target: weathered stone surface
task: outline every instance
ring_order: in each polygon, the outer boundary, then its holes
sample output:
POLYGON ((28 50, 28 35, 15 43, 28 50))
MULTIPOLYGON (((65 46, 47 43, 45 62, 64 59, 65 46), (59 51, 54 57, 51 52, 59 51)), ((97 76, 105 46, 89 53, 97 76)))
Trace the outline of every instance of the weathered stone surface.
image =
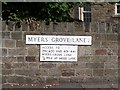
POLYGON ((103 49, 98 49, 100 50, 96 50, 95 53, 97 55, 106 55, 107 54, 107 50, 103 49))
POLYGON ((2 56, 7 56, 7 49, 4 49, 3 47, 2 52, 2 56))
POLYGON ((14 74, 14 70, 10 69, 3 69, 2 72, 3 75, 10 75, 14 74))
POLYGON ((55 30, 53 33, 53 23, 49 25, 48 26, 42 23, 41 30, 42 31, 36 30, 38 29, 33 30, 29 30, 26 25, 22 26, 22 27, 21 31, 15 31, 13 26, 11 29, 13 29, 8 31, 3 31, 3 35, 1 41, 2 50, 2 55, 0 59, 2 59, 3 77, 4 77, 3 84, 7 84, 12 85, 14 82, 14 86, 16 84, 20 84, 20 85, 25 87, 27 85, 31 87, 37 85, 40 87, 52 87, 50 88, 59 87, 82 87, 87 87, 91 84, 95 85, 95 86, 92 87, 97 87, 96 85, 99 84, 111 84, 109 85, 111 88, 113 83, 114 85, 117 81, 119 73, 118 72, 119 65, 120 63, 118 62, 119 58, 119 36, 116 32, 112 32, 112 22, 110 22, 107 26, 106 22, 92 22, 86 27, 82 26, 85 25, 83 22, 73 23, 64 22, 64 23, 60 22, 60 24, 55 26, 55 30), (47 35, 68 35, 72 36, 76 35, 81 36, 92 36, 92 45, 90 46, 78 46, 78 61, 76 62, 42 62, 38 59, 40 59, 39 52, 39 45, 26 45, 25 40, 25 36, 26 34, 35 35, 42 35, 40 34, 47 35))
POLYGON ((104 68, 104 63, 101 63, 96 62, 92 63, 86 63, 86 68, 104 68))
POLYGON ((61 76, 62 74, 60 70, 60 69, 55 68, 51 68, 50 70, 49 68, 48 75, 51 76, 61 76))
POLYGON ((103 76, 104 70, 102 69, 94 69, 93 72, 93 76, 103 76))
POLYGON ((16 57, 2 57, 2 62, 5 63, 11 63, 16 62, 17 58, 16 60, 16 57))
POLYGON ((46 84, 54 85, 53 84, 59 83, 59 81, 57 77, 46 77, 46 84))
POLYGON ((2 32, 2 39, 10 39, 10 32, 2 32))
POLYGON ((107 36, 107 40, 110 41, 118 41, 118 35, 116 34, 108 34, 107 36))
POLYGON ((46 69, 42 69, 36 70, 38 69, 34 69, 31 71, 35 73, 33 74, 37 77, 42 76, 48 76, 48 70, 46 69))
POLYGON ((6 22, 4 21, 2 21, 2 31, 6 31, 6 22))
POLYGON ((35 56, 27 56, 25 60, 28 62, 35 62, 36 60, 35 56))
POLYGON ((105 33, 106 32, 105 28, 106 30, 106 26, 105 23, 99 23, 99 33, 105 33))
POLYGON ((8 22, 7 23, 7 30, 10 31, 15 31, 13 30, 14 26, 14 23, 16 22, 10 21, 8 22))
POLYGON ((56 67, 56 64, 48 63, 44 63, 40 64, 39 68, 47 68, 48 69, 56 67))
POLYGON ((25 47, 26 44, 24 40, 17 40, 16 43, 16 47, 25 47))
POLYGON ((74 22, 74 28, 75 32, 83 32, 83 23, 81 22, 74 22))
POLYGON ((60 77, 59 80, 60 83, 70 83, 70 78, 68 77, 60 77))
POLYGON ((20 62, 25 62, 25 58, 23 57, 18 57, 16 58, 17 60, 15 61, 20 62))
POLYGON ((22 32, 11 32, 11 39, 20 40, 22 40, 22 32))
POLYGON ((8 76, 7 81, 10 83, 12 83, 23 84, 21 85, 25 84, 25 78, 21 76, 8 76))
POLYGON ((34 69, 38 70, 36 69, 39 69, 39 63, 29 63, 29 68, 30 70, 34 69))
POLYGON ((4 68, 7 69, 12 69, 13 65, 12 67, 12 63, 4 63, 4 68))
POLYGON ((15 46, 15 40, 6 40, 3 42, 5 47, 10 48, 14 48, 15 46))
POLYGON ((118 76, 118 69, 105 69, 104 74, 104 76, 109 76, 107 77, 111 76, 115 76, 113 77, 118 76))
POLYGON ((98 32, 99 28, 98 24, 100 23, 95 22, 97 23, 91 23, 91 32, 98 32))
POLYGON ((38 47, 28 47, 28 55, 39 55, 39 51, 40 52, 38 47))
POLYGON ((8 51, 8 55, 11 56, 22 56, 28 54, 26 52, 28 51, 24 48, 20 48, 22 49, 9 49, 8 51))
POLYGON ((28 69, 28 63, 14 63, 13 66, 14 69, 28 69))
POLYGON ((14 73, 15 71, 15 75, 21 75, 25 77, 32 77, 36 75, 36 73, 37 71, 38 72, 37 68, 34 72, 34 70, 30 70, 27 68, 23 68, 25 69, 15 69, 14 73), (35 72, 35 71, 36 71, 36 72, 35 72))
POLYGON ((73 69, 64 69, 66 70, 62 70, 62 76, 74 76, 75 74, 75 70, 73 69))
POLYGON ((70 83, 83 83, 84 79, 84 75, 83 77, 71 77, 70 79, 70 83))

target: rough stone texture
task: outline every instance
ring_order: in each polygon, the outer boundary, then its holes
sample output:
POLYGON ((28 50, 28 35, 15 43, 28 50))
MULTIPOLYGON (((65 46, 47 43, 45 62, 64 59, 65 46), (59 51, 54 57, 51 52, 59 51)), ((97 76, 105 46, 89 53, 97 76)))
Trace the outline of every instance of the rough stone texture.
POLYGON ((22 32, 11 32, 11 39, 20 40, 22 40, 22 32))
POLYGON ((35 56, 27 56, 26 59, 27 62, 35 62, 36 60, 35 56))
POLYGON ((3 41, 3 47, 11 48, 15 48, 15 40, 7 40, 3 41))
MULTIPOLYGON (((3 85, 17 85, 20 87, 26 86, 27 88, 26 84, 30 86, 31 87, 40 87, 44 88, 53 87, 51 88, 58 87, 69 87, 71 88, 76 87, 80 88, 85 87, 100 87, 101 83, 102 84, 110 84, 106 86, 104 85, 102 86, 105 87, 111 88, 112 84, 117 84, 118 77, 119 73, 118 71, 119 65, 119 46, 120 48, 119 39, 119 32, 113 32, 117 29, 113 30, 112 26, 115 23, 109 22, 93 22, 85 25, 83 22, 76 22, 72 23, 64 22, 63 23, 59 22, 57 23, 59 24, 53 27, 53 23, 51 22, 50 21, 50 25, 46 25, 46 23, 45 22, 41 22, 40 31, 35 28, 31 28, 31 31, 26 25, 20 24, 22 25, 20 29, 14 30, 13 30, 11 26, 9 28, 9 25, 4 25, 4 28, 8 28, 7 29, 3 31, 2 42, 2 61, 3 81, 3 85), (34 35, 38 34, 39 35, 62 35, 77 36, 75 35, 82 36, 92 36, 92 45, 90 46, 78 46, 78 53, 77 58, 78 56, 77 62, 41 62, 40 59, 40 46, 38 45, 26 45, 25 40, 25 35, 28 35, 26 34, 34 35), (22 31, 17 31, 20 30, 22 31)), ((117 28, 118 30, 118 25, 117 28)))

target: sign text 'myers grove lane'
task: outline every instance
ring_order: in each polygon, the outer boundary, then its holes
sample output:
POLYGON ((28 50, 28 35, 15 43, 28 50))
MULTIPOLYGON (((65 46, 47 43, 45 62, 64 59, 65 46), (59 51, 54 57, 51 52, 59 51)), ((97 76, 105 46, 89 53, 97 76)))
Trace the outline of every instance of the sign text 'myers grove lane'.
POLYGON ((92 37, 90 36, 62 36, 48 35, 26 35, 26 44, 65 44, 80 45, 91 45, 92 43, 92 37))

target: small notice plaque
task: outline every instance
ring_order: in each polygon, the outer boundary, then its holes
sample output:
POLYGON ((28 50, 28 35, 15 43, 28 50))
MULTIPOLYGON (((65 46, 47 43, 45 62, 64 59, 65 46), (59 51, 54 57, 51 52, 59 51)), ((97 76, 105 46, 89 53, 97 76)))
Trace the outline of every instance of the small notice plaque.
POLYGON ((77 47, 79 46, 73 46, 67 45, 69 46, 61 45, 41 45, 40 54, 40 61, 77 61, 77 47))

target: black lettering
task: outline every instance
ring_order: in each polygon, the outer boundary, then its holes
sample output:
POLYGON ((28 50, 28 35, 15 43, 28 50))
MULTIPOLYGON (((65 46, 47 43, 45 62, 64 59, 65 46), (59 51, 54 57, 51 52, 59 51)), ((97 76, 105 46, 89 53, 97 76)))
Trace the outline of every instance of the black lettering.
POLYGON ((28 37, 28 41, 30 42, 33 42, 33 37, 28 37))

